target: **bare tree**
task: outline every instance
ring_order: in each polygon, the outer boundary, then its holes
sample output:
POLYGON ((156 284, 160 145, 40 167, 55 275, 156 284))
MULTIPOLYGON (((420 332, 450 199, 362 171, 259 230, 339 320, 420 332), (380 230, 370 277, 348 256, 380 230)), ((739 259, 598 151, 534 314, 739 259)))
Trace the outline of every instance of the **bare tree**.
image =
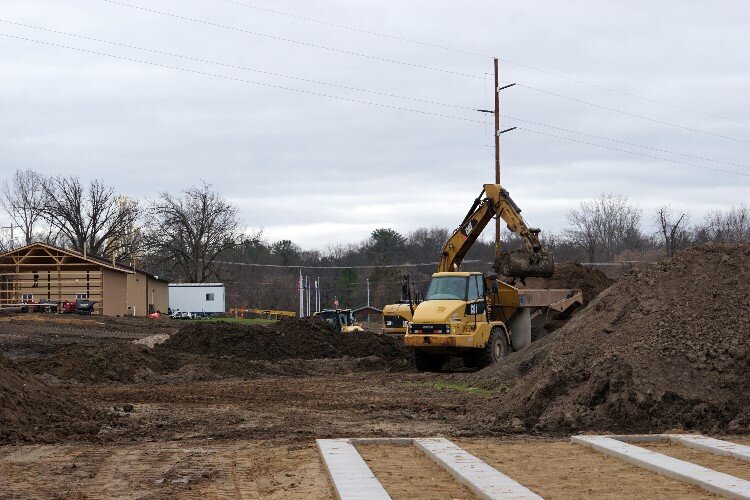
MULTIPOLYGON (((39 230, 39 223, 43 220, 42 211, 44 203, 45 194, 42 175, 30 169, 24 170, 18 169, 14 174, 12 178, 4 182, 0 202, 10 218, 11 224, 20 228, 26 245, 33 243, 35 232, 39 230)), ((10 241, 10 246, 14 245, 14 241, 10 241)))
POLYGON ((642 210, 636 206, 629 203, 627 197, 620 195, 602 194, 597 199, 581 203, 578 209, 571 210, 568 215, 568 220, 573 227, 566 232, 569 238, 585 248, 588 259, 592 263, 598 256, 607 261, 611 261, 619 250, 637 247, 641 243, 642 235, 639 228, 642 210))
POLYGON ((42 215, 52 227, 57 228, 64 239, 71 248, 80 252, 86 252, 99 256, 110 256, 114 253, 119 255, 122 248, 132 252, 134 230, 137 226, 139 215, 139 207, 136 201, 119 196, 112 187, 104 185, 100 180, 93 180, 86 186, 76 177, 56 176, 45 180, 43 184, 45 196, 42 215))
POLYGON ((182 196, 175 197, 166 192, 150 205, 149 213, 153 217, 145 236, 147 248, 157 256, 157 260, 173 278, 191 282, 205 282, 211 279, 219 278, 222 273, 221 265, 217 261, 221 255, 237 246, 239 242, 238 228, 239 224, 237 207, 224 199, 207 184, 203 183, 200 187, 191 187, 183 191, 182 196))
POLYGON ((577 244, 585 248, 587 258, 589 262, 594 262, 601 243, 601 239, 598 229, 598 222, 601 217, 600 210, 596 202, 588 201, 580 204, 578 209, 572 209, 567 216, 568 221, 573 227, 570 229, 566 230, 566 235, 577 244))
POLYGON ((728 243, 737 243, 750 241, 750 207, 743 204, 737 207, 733 207, 725 213, 717 210, 710 211, 706 214, 704 222, 702 226, 696 228, 696 239, 699 241, 708 241, 728 243))
POLYGON ((668 256, 673 256, 679 247, 684 246, 688 238, 688 232, 686 228, 689 222, 689 214, 683 213, 678 217, 670 205, 665 205, 657 210, 655 217, 655 221, 664 241, 665 250, 668 256))

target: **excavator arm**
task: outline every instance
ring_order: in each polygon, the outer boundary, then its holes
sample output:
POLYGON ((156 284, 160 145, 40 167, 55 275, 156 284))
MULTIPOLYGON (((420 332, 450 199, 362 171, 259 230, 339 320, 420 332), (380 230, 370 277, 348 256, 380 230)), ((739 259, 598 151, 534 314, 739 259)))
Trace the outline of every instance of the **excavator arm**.
POLYGON ((540 230, 528 226, 521 215, 521 210, 510 197, 509 193, 498 184, 485 184, 482 191, 475 201, 461 224, 447 241, 438 268, 438 272, 458 271, 464 257, 489 222, 496 216, 504 220, 508 228, 521 238, 524 246, 523 255, 504 253, 498 263, 506 276, 523 278, 531 276, 551 276, 554 271, 554 266, 551 256, 543 251, 538 236, 540 230))

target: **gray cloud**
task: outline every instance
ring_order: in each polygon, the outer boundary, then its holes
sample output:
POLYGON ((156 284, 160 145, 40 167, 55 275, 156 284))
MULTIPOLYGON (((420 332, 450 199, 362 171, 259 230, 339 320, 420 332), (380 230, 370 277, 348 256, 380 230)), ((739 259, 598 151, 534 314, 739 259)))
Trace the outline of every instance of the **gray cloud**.
MULTIPOLYGON (((204 76, 0 37, 0 166, 5 176, 17 168, 101 177, 131 196, 148 197, 205 179, 238 204, 249 227, 263 227, 271 239, 292 238, 307 248, 362 239, 375 227, 390 226, 406 232, 420 226, 454 226, 483 183, 493 181, 492 130, 482 124, 399 111, 204 76)), ((465 5, 447 2, 276 2, 252 0, 257 5, 377 31, 489 54, 621 90, 750 122, 747 6, 743 1, 725 1, 721 5, 693 2, 476 2, 465 5)), ((98 38, 306 78, 475 108, 492 106, 488 81, 382 62, 276 41, 142 12, 96 0, 66 2, 6 0, 1 18, 98 38)), ((503 180, 532 223, 554 231, 562 228, 569 208, 602 192, 624 193, 648 211, 665 202, 690 209, 698 220, 707 209, 727 207, 747 201, 750 178, 642 157, 518 130, 503 136, 503 180)), ((134 4, 306 42, 482 76, 492 70, 490 59, 390 40, 265 13, 215 0, 159 1, 128 0, 134 4)), ((750 144, 686 131, 576 103, 517 86, 503 92, 502 114, 624 141, 747 165, 750 144)), ((750 141, 747 125, 701 115, 578 84, 508 63, 501 63, 501 78, 667 122, 750 141)), ((479 113, 339 89, 85 41, 0 23, 2 33, 270 84, 473 119, 488 119, 479 113)), ((667 159, 749 174, 750 169, 670 155, 528 125, 503 117, 503 126, 515 125, 667 159)))

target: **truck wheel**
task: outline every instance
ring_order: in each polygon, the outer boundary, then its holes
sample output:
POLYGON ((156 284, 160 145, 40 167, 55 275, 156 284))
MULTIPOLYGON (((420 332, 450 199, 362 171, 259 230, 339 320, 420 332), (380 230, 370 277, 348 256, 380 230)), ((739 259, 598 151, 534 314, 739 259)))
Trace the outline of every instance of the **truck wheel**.
POLYGON ((507 338, 502 328, 498 327, 494 327, 490 332, 490 336, 487 343, 478 357, 479 362, 478 364, 479 368, 483 368, 497 362, 506 356, 509 352, 509 348, 507 338))
POLYGON ((414 350, 414 360, 417 370, 423 372, 428 371, 433 372, 437 372, 441 371, 446 360, 445 356, 437 355, 431 355, 419 350, 414 350))

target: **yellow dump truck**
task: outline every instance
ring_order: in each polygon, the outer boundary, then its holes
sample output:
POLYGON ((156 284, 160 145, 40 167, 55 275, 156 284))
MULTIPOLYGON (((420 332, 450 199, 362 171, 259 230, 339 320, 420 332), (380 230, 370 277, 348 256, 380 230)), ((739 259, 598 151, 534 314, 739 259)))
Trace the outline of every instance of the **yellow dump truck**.
POLYGON ((417 368, 423 371, 439 371, 451 356, 461 356, 467 366, 483 367, 498 361, 511 351, 516 351, 530 345, 547 321, 569 315, 582 304, 582 293, 576 290, 518 289, 492 275, 475 272, 462 272, 458 269, 464 257, 491 219, 501 217, 509 229, 520 237, 523 243, 523 251, 503 254, 496 264, 504 277, 550 276, 555 272, 552 256, 543 251, 538 237, 540 230, 529 227, 520 214, 521 210, 499 184, 485 184, 463 221, 447 241, 439 264, 423 300, 418 304, 408 304, 409 314, 404 341, 406 346, 413 349, 417 368))

